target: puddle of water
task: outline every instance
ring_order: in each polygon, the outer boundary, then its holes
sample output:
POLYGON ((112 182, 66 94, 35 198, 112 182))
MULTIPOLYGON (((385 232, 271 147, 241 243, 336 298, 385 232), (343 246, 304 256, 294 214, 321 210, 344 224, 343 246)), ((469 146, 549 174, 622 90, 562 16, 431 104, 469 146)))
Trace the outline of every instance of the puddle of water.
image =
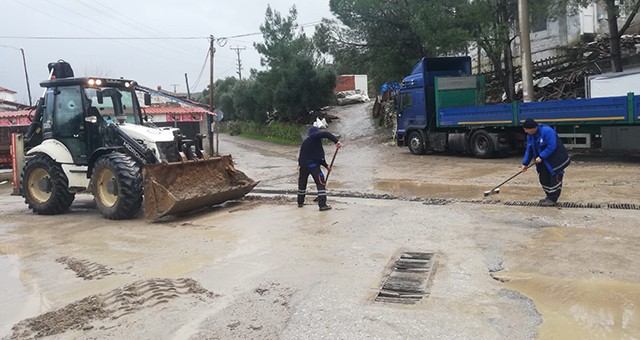
POLYGON ((148 277, 163 277, 176 278, 184 276, 206 266, 214 261, 213 256, 203 255, 196 255, 192 256, 183 256, 172 260, 158 261, 153 263, 149 263, 143 271, 143 274, 148 277))
POLYGON ((493 277, 504 282, 505 287, 519 292, 533 300, 538 311, 542 315, 543 321, 538 330, 539 338, 544 339, 609 339, 636 338, 640 332, 640 284, 601 278, 579 280, 575 279, 564 279, 545 276, 536 273, 516 272, 505 272, 493 273, 493 277))
POLYGON ((0 338, 4 338, 10 335, 12 326, 25 318, 31 317, 40 313, 44 302, 41 301, 41 297, 27 290, 21 278, 20 272, 19 255, 0 255, 0 293, 0 307, 0 338))
POLYGON ((384 191, 393 195, 404 196, 443 198, 472 199, 477 199, 483 197, 483 191, 481 191, 476 187, 468 185, 448 185, 425 183, 414 181, 392 180, 383 180, 374 182, 374 189, 384 191))

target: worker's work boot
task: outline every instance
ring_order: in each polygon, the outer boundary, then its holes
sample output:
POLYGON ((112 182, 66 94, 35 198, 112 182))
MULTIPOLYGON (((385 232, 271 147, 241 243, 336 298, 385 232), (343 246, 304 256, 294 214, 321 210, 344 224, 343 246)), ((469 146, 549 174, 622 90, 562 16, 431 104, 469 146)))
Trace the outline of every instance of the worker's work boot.
POLYGON ((544 198, 539 200, 539 201, 537 202, 542 203, 548 200, 548 198, 546 197, 544 198))
POLYGON ((320 206, 319 209, 321 211, 325 211, 330 210, 333 208, 329 205, 323 205, 325 206, 320 206))
POLYGON ((556 202, 553 201, 549 199, 545 199, 544 201, 540 202, 540 205, 544 207, 551 207, 556 205, 556 202))
POLYGON ((298 207, 301 208, 304 206, 304 203, 298 203, 298 207))

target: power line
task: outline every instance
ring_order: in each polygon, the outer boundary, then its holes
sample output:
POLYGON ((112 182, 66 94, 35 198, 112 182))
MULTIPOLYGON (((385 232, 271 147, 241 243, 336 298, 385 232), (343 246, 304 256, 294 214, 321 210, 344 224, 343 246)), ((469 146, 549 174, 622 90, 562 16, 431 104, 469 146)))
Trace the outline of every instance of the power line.
MULTIPOLYGON (((24 39, 47 40, 173 40, 192 40, 209 39, 209 37, 199 36, 187 36, 181 37, 179 36, 173 37, 106 37, 102 36, 98 37, 71 37, 35 36, 0 36, 0 38, 9 39, 24 39)), ((264 34, 261 32, 250 33, 216 38, 216 42, 222 47, 226 44, 226 40, 264 34)), ((299 25, 301 27, 307 27, 319 25, 322 22, 318 21, 299 25)), ((54 17, 52 18, 68 23, 67 21, 64 21, 54 17)), ((31 8, 35 10, 33 7, 23 4, 23 5, 31 8)), ((86 31, 86 29, 76 26, 86 31)), ((46 12, 45 14, 49 16, 46 12)), ((87 31, 91 33, 96 33, 87 31)))
MULTIPOLYGON (((121 21, 125 24, 133 28, 143 32, 148 32, 161 36, 167 35, 165 33, 154 29, 153 27, 145 25, 139 22, 139 19, 129 17, 117 10, 108 7, 104 1, 100 2, 96 0, 91 1, 100 7, 91 6, 84 0, 76 0, 76 1, 93 8, 100 12, 100 8, 109 8, 114 14, 104 13, 118 21, 120 21, 114 16, 117 15, 123 18, 128 21, 121 21)), ((195 48, 200 49, 200 46, 196 46, 191 44, 184 43, 178 40, 177 42, 181 44, 184 47, 195 48)))
POLYGON ((46 40, 172 40, 170 39, 183 40, 208 39, 208 37, 103 37, 105 36, 97 37, 64 37, 42 36, 0 36, 0 38, 9 39, 23 39, 46 40))
MULTIPOLYGON (((86 20, 88 20, 84 14, 79 12, 75 10, 62 5, 58 3, 57 6, 82 18, 86 20)), ((115 31, 122 32, 120 33, 128 34, 128 32, 108 24, 104 22, 101 22, 101 26, 106 27, 115 31)), ((182 54, 184 54, 184 52, 179 50, 173 49, 163 45, 158 44, 154 42, 155 43, 148 43, 152 46, 154 46, 173 51, 182 54)), ((106 12, 102 11, 100 12, 106 14, 106 12)), ((119 21, 123 24, 125 22, 119 21)))
MULTIPOLYGON (((49 17, 80 29, 87 32, 97 35, 101 37, 90 39, 97 40, 115 40, 122 45, 131 49, 137 50, 155 57, 166 58, 164 59, 176 61, 177 59, 169 57, 165 55, 161 54, 155 54, 150 52, 146 50, 133 45, 126 44, 116 40, 128 40, 126 39, 112 39, 105 37, 100 34, 87 29, 81 26, 73 24, 73 22, 61 19, 37 8, 21 2, 16 0, 16 2, 21 5, 30 8, 35 11, 43 14, 49 17)), ((18 37, 20 39, 31 39, 33 38, 27 37, 18 37)), ((59 40, 55 37, 51 37, 52 39, 44 39, 47 40, 59 40)), ((8 39, 12 39, 17 37, 4 37, 4 38, 8 39)), ((90 40, 88 39, 81 39, 84 40, 90 40)))

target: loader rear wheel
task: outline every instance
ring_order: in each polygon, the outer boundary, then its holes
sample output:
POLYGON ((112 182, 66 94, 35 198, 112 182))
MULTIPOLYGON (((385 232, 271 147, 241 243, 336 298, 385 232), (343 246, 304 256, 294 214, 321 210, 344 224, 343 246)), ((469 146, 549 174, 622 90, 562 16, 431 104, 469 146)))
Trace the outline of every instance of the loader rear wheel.
POLYGON ((34 213, 44 215, 53 215, 62 213, 68 210, 75 198, 75 194, 68 191, 68 180, 61 166, 49 157, 43 154, 38 154, 27 161, 23 169, 20 182, 21 194, 25 198, 25 202, 34 213))
POLYGON ((114 220, 127 219, 133 217, 140 209, 142 204, 143 186, 142 176, 140 167, 128 156, 120 153, 113 153, 101 157, 95 164, 91 182, 92 192, 97 206, 103 216, 108 219, 114 220))

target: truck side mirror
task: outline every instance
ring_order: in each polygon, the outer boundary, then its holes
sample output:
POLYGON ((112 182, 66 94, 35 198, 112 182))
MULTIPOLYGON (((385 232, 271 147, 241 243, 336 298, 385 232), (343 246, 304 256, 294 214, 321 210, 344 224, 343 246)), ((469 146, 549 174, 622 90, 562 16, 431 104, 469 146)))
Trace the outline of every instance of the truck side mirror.
POLYGON ((103 94, 101 90, 97 90, 97 100, 99 104, 103 104, 103 94))
POLYGON ((146 106, 150 106, 151 104, 151 95, 148 93, 144 93, 144 103, 146 106))

